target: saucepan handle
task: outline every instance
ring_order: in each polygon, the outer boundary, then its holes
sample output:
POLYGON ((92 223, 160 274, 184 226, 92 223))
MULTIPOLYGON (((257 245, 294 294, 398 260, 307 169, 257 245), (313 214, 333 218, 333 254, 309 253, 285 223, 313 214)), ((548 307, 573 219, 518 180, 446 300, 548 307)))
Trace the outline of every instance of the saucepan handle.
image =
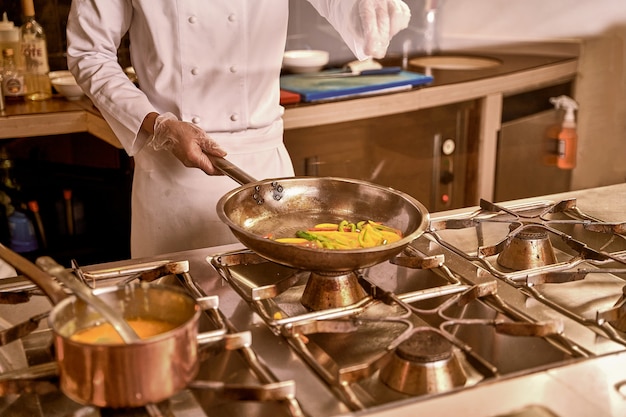
POLYGON ((231 162, 221 157, 218 157, 207 155, 216 169, 242 185, 258 181, 256 179, 235 165, 231 162))

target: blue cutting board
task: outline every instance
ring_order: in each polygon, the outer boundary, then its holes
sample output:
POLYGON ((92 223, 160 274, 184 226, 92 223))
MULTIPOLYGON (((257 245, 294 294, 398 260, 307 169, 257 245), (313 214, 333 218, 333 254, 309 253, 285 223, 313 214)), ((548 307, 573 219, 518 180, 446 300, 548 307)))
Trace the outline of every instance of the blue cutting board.
POLYGON ((405 71, 402 71, 396 74, 378 75, 365 75, 349 77, 320 77, 315 74, 308 74, 286 75, 281 77, 280 82, 281 89, 297 93, 301 95, 303 101, 307 102, 337 98, 373 92, 380 90, 391 89, 395 87, 411 87, 426 84, 433 81, 433 77, 423 74, 405 71))

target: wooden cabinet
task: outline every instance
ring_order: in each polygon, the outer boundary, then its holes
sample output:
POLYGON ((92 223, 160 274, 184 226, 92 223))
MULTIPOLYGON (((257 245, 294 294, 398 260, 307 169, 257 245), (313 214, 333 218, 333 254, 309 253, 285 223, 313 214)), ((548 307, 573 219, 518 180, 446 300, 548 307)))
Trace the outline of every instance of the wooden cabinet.
POLYGON ((391 115, 305 128, 286 130, 285 143, 294 163, 296 175, 331 176, 353 178, 391 187, 406 193, 421 201, 431 212, 463 207, 476 198, 475 176, 468 172, 475 168, 477 161, 477 102, 469 101, 391 115))

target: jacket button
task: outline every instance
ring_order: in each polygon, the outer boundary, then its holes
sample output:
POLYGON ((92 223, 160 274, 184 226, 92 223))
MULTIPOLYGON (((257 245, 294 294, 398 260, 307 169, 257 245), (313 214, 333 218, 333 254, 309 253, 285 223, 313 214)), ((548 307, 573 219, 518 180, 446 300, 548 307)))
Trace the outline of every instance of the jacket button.
POLYGON ((233 67, 232 65, 229 69, 231 73, 236 73, 237 71, 237 67, 233 65, 233 67))
POLYGON ((192 16, 188 18, 188 22, 193 24, 197 22, 197 18, 196 16, 192 16))
POLYGON ((228 20, 231 22, 233 22, 237 19, 236 18, 235 14, 231 14, 228 16, 228 20))
POLYGON ((199 73, 199 69, 196 67, 197 68, 192 68, 191 73, 193 75, 197 75, 199 73))
POLYGON ((191 119, 192 123, 197 124, 200 122, 200 118, 198 117, 194 117, 191 119))
POLYGON ((235 113, 230 116, 230 120, 234 122, 239 120, 239 115, 235 113))

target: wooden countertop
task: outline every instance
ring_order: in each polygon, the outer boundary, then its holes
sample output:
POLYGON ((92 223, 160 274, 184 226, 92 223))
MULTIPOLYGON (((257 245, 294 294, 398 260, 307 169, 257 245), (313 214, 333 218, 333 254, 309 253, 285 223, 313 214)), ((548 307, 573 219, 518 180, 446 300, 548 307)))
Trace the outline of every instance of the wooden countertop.
POLYGON ((55 96, 51 99, 38 102, 7 102, 4 111, 0 112, 0 139, 6 139, 28 137, 36 137, 79 132, 87 132, 118 148, 122 148, 120 143, 91 101, 85 97, 76 101, 69 101, 62 97, 55 96))
MULTIPOLYGON (((284 117, 285 129, 289 129, 336 123, 409 111, 468 100, 511 94, 573 79, 577 73, 578 63, 576 58, 523 55, 500 55, 494 56, 502 61, 502 65, 484 70, 474 70, 432 71, 435 81, 432 85, 403 92, 323 103, 286 105, 284 117)), ((0 139, 42 136, 80 132, 87 132, 118 148, 122 146, 98 111, 87 98, 76 101, 68 101, 60 96, 43 102, 7 102, 5 111, 0 113, 0 139)), ((417 67, 409 70, 422 71, 417 67)))
MULTIPOLYGON (((487 97, 496 94, 503 96, 531 90, 575 78, 578 67, 577 59, 572 57, 551 57, 531 55, 513 55, 497 54, 492 56, 501 60, 501 66, 480 70, 433 70, 434 83, 428 86, 418 87, 410 91, 323 103, 290 105, 286 107, 284 118, 285 129, 298 128, 342 122, 417 110, 425 108, 487 97)), ((409 67, 408 70, 423 71, 423 69, 409 67)))

